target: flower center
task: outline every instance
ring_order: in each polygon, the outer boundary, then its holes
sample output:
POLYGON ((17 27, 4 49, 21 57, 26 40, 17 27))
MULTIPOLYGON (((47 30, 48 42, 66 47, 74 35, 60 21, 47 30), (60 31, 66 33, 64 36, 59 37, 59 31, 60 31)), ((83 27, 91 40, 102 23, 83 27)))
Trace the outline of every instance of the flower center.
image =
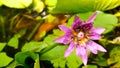
POLYGON ((73 41, 76 45, 80 45, 85 46, 85 45, 88 40, 86 36, 87 34, 85 32, 81 31, 73 31, 73 35, 72 39, 73 41))
POLYGON ((84 33, 83 32, 79 32, 77 36, 77 37, 82 39, 83 37, 84 39, 84 33))

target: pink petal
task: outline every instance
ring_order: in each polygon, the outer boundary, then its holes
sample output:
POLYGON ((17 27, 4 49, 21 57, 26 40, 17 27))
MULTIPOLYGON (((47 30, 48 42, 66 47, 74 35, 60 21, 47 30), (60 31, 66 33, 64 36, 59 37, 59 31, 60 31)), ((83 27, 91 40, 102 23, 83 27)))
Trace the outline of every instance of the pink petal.
POLYGON ((91 23, 85 23, 81 25, 82 29, 89 30, 93 27, 93 23, 89 22, 91 23))
POLYGON ((81 57, 82 61, 85 66, 87 65, 88 58, 87 51, 85 48, 86 47, 81 46, 77 46, 76 49, 76 55, 81 57))
POLYGON ((99 34, 92 32, 91 31, 89 38, 89 39, 93 40, 97 40, 101 38, 100 34, 99 34))
POLYGON ((85 47, 92 52, 92 53, 97 54, 97 46, 93 45, 93 42, 88 42, 87 46, 85 47))
POLYGON ((85 67, 87 65, 88 57, 87 53, 86 55, 81 56, 82 60, 82 61, 85 67))
POLYGON ((67 33, 67 32, 71 32, 71 29, 66 26, 60 25, 57 26, 63 31, 67 33))
POLYGON ((59 43, 68 44, 68 40, 66 40, 65 36, 62 36, 53 41, 59 43))
POLYGON ((96 11, 91 17, 90 16, 86 22, 87 23, 93 22, 96 17, 97 13, 96 11))
POLYGON ((106 49, 105 49, 100 45, 92 41, 89 41, 93 44, 90 45, 94 45, 93 46, 98 48, 96 49, 103 52, 107 52, 106 49))
POLYGON ((65 57, 69 56, 72 51, 73 51, 75 46, 73 42, 71 42, 66 51, 64 55, 64 57, 65 57))
POLYGON ((91 31, 92 32, 96 32, 94 33, 100 34, 104 32, 105 30, 105 28, 101 28, 97 27, 96 28, 92 28, 91 31))
POLYGON ((77 16, 74 17, 74 23, 73 21, 72 28, 74 29, 78 28, 82 23, 82 20, 77 16))
POLYGON ((106 49, 104 49, 101 45, 97 45, 99 51, 106 52, 107 52, 106 49))

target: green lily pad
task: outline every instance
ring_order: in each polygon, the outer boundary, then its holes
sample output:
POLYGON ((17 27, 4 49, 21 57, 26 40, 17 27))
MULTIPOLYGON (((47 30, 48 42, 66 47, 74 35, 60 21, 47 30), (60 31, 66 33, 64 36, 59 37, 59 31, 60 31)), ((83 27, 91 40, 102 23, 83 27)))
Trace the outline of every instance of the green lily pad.
POLYGON ((0 55, 0 67, 3 67, 9 64, 13 59, 13 58, 7 56, 5 52, 1 52, 0 55))
MULTIPOLYGON (((68 14, 69 13, 74 14, 84 12, 94 11, 99 10, 103 10, 101 11, 112 9, 120 5, 120 1, 118 0, 96 0, 98 1, 94 0, 63 0, 65 1, 61 0, 57 0, 57 1, 56 5, 55 5, 51 7, 55 7, 51 9, 51 13, 56 14, 62 14, 60 13, 64 14, 67 13, 68 14)), ((53 1, 49 0, 49 3, 53 3, 51 2, 53 1)), ((48 6, 50 5, 48 4, 47 4, 48 6)))

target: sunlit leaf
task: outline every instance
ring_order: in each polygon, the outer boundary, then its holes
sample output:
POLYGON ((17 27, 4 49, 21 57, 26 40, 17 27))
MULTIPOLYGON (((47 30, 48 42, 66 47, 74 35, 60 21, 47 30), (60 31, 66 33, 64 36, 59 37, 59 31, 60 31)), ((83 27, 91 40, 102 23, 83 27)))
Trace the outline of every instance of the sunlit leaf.
POLYGON ((120 1, 118 0, 102 0, 104 1, 100 0, 97 0, 94 5, 94 10, 109 10, 114 8, 120 5, 120 1))
POLYGON ((54 29, 53 31, 54 35, 61 36, 65 33, 64 32, 58 29, 54 29))
POLYGON ((54 9, 57 3, 57 0, 45 0, 45 4, 47 5, 49 10, 50 10, 54 9))
POLYGON ((1 52, 0 55, 0 67, 2 67, 7 65, 14 59, 12 58, 7 56, 5 52, 1 52))
POLYGON ((103 10, 103 11, 106 10, 112 9, 120 5, 120 1, 118 0, 96 0, 98 1, 94 0, 67 0, 61 1, 63 0, 57 0, 57 2, 56 7, 50 12, 54 14, 65 13, 70 13, 74 14, 75 13, 86 12, 90 11, 103 10))
POLYGON ((2 4, 1 0, 0 1, 0 6, 2 6, 2 4))
POLYGON ((29 6, 32 2, 32 0, 1 0, 1 1, 3 4, 4 5, 11 8, 25 8, 29 6))
POLYGON ((8 46, 14 47, 16 50, 18 48, 19 40, 20 39, 16 36, 15 36, 11 38, 8 43, 8 46))
POLYGON ((46 43, 40 42, 32 41, 28 43, 27 43, 22 47, 22 51, 29 51, 38 52, 39 50, 39 52, 44 48, 48 46, 46 43))
POLYGON ((120 11, 119 11, 113 15, 117 16, 115 17, 120 17, 120 11))
POLYGON ((2 51, 6 44, 7 43, 0 43, 0 51, 2 51))
POLYGON ((51 21, 52 23, 55 18, 56 17, 50 14, 47 16, 46 22, 50 23, 51 21))
POLYGON ((39 37, 42 38, 46 35, 46 31, 43 31, 41 32, 39 37))
POLYGON ((36 12, 41 12, 44 8, 45 7, 44 3, 40 0, 33 0, 33 4, 34 10, 38 11, 36 12))
POLYGON ((30 57, 31 58, 34 60, 38 57, 37 56, 35 53, 29 52, 18 52, 15 56, 15 60, 20 64, 21 64, 25 65, 26 63, 25 62, 26 58, 30 57))

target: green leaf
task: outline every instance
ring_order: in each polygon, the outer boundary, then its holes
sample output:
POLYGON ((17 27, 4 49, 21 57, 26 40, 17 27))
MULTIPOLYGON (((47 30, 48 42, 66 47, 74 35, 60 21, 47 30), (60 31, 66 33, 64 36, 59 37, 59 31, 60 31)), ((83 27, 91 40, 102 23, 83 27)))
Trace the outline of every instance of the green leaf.
POLYGON ((85 21, 95 12, 88 12, 84 13, 79 13, 78 16, 84 21, 85 21))
POLYGON ((93 7, 92 1, 93 3, 93 0, 89 1, 91 0, 63 0, 65 1, 61 0, 57 0, 57 2, 56 7, 50 12, 55 14, 64 13, 72 13, 85 12, 90 10, 88 9, 93 7), (89 5, 89 6, 88 7, 88 5, 89 5))
POLYGON ((79 68, 79 67, 82 63, 81 58, 77 56, 76 56, 75 52, 76 51, 72 52, 69 56, 65 58, 62 56, 59 58, 52 60, 51 61, 52 65, 53 63, 54 68, 60 68, 58 67, 62 68, 65 68, 65 64, 66 66, 67 64, 68 68, 79 68))
MULTIPOLYGON (((96 0, 98 1, 94 0, 63 0, 65 1, 61 0, 57 0, 57 3, 55 7, 54 5, 55 8, 50 12, 54 14, 66 13, 70 13, 74 14, 82 12, 94 11, 99 10, 104 10, 102 11, 112 9, 120 5, 120 1, 118 0, 96 0)), ((49 3, 52 3, 52 1, 49 1, 49 3)))
POLYGON ((97 65, 86 65, 88 66, 84 66, 81 68, 98 68, 97 65))
POLYGON ((26 65, 25 64, 25 59, 28 57, 32 58, 34 61, 37 57, 38 56, 34 53, 30 52, 18 52, 15 56, 15 60, 20 64, 26 65))
POLYGON ((8 65, 13 59, 12 58, 7 56, 5 52, 1 52, 0 55, 0 67, 2 67, 8 65))
POLYGON ((19 63, 15 61, 11 63, 5 68, 14 68, 19 65, 21 64, 17 64, 19 63))
POLYGON ((106 59, 101 56, 100 56, 95 59, 97 64, 100 66, 108 66, 107 61, 106 59))
POLYGON ((33 0, 33 4, 34 10, 35 10, 40 13, 42 10, 43 12, 44 7, 45 7, 43 2, 40 0, 33 0))
POLYGON ((0 51, 4 50, 3 49, 6 45, 6 43, 0 43, 0 51))
POLYGON ((11 38, 8 43, 8 46, 14 47, 16 50, 18 48, 19 38, 16 36, 15 36, 11 38))
POLYGON ((39 55, 37 55, 37 59, 36 59, 34 64, 34 68, 40 68, 40 62, 39 55))
POLYGON ((60 58, 53 60, 51 60, 52 65, 53 63, 54 68, 60 68, 58 67, 62 68, 65 68, 66 60, 65 58, 61 57, 60 58))
POLYGON ((108 14, 101 12, 97 15, 94 25, 94 26, 98 27, 102 27, 106 28, 105 32, 103 33, 106 33, 114 29, 114 28, 117 24, 118 20, 115 16, 111 14, 108 14))
POLYGON ((71 53, 70 56, 67 57, 66 60, 67 63, 66 63, 69 68, 78 68, 82 63, 82 61, 80 57, 78 56, 76 56, 76 52, 75 51, 71 53), (73 60, 73 58, 74 58, 74 59, 73 60))
POLYGON ((42 42, 30 41, 32 42, 26 43, 25 44, 22 48, 22 51, 34 51, 37 52, 35 51, 39 52, 44 48, 48 46, 46 43, 42 42))
POLYGON ((66 46, 64 45, 57 45, 57 46, 50 50, 44 53, 40 56, 40 60, 52 60, 56 59, 60 57, 63 57, 64 55, 65 49, 66 51, 66 46))
POLYGON ((48 35, 44 40, 44 42, 48 44, 49 45, 54 45, 55 43, 54 41, 57 37, 58 39, 58 36, 52 35, 48 35))
POLYGON ((4 5, 11 8, 25 8, 29 6, 32 2, 32 0, 1 0, 1 1, 3 4, 4 5))

